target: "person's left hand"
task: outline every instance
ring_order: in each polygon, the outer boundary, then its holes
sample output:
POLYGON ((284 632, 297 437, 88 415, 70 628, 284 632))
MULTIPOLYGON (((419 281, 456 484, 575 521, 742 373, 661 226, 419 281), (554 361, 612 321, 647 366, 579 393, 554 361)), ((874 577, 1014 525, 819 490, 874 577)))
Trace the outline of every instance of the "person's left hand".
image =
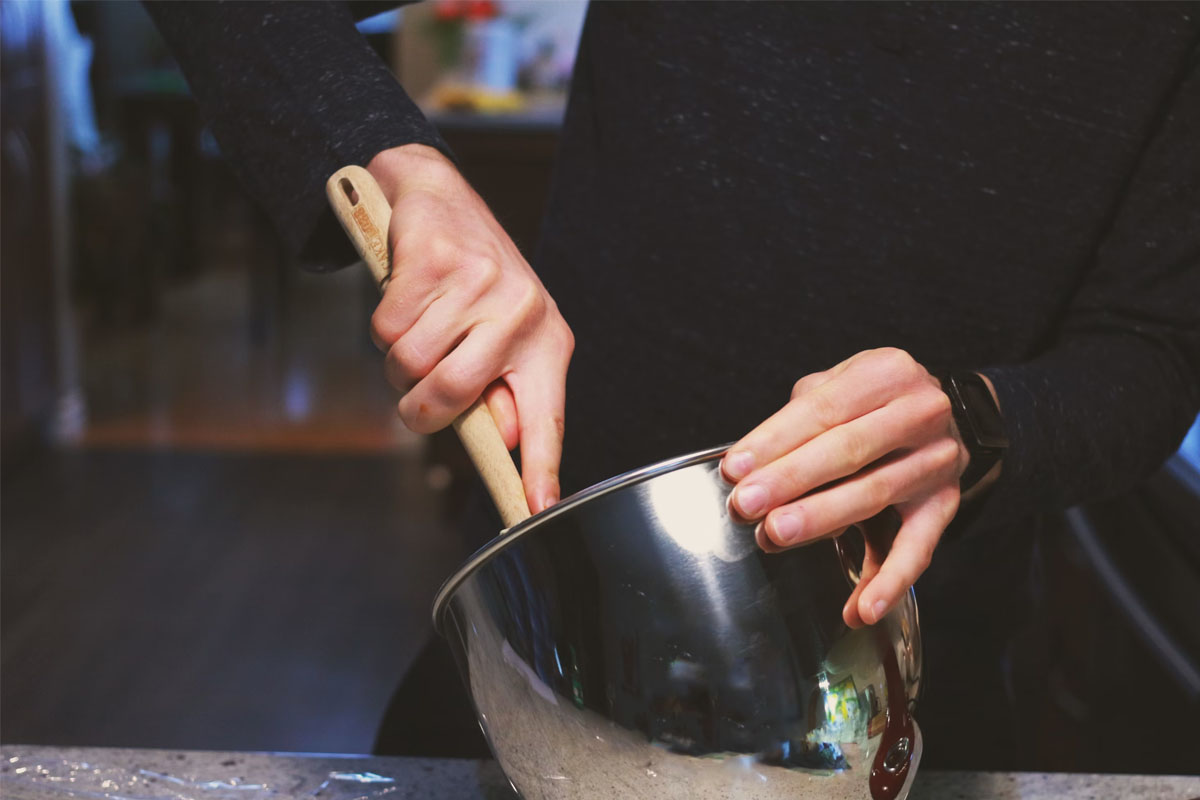
POLYGON ((874 624, 886 614, 930 564, 933 551, 959 506, 959 479, 970 458, 954 424, 950 401, 936 380, 904 350, 887 348, 861 352, 827 371, 808 375, 795 383, 790 402, 731 447, 721 465, 726 477, 737 484, 730 500, 735 512, 748 520, 760 520, 755 537, 762 549, 772 552, 838 535, 850 525, 870 518, 892 506, 900 515, 902 525, 891 544, 869 541, 860 580, 842 612, 847 625, 874 624))

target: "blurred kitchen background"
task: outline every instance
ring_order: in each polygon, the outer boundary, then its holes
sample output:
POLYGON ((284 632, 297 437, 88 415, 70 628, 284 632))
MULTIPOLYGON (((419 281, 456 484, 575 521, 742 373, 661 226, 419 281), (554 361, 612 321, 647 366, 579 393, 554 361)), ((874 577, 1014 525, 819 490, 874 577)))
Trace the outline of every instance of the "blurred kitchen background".
MULTIPOLYGON (((362 270, 310 276, 288 262, 264 217, 242 193, 189 97, 187 86, 139 3, 5 0, 0 6, 3 147, 0 516, 0 737, 6 743, 327 752, 368 752, 386 703, 428 635, 432 594, 468 551, 454 527, 468 478, 456 443, 444 436, 421 438, 403 430, 367 330, 374 289, 362 270)), ((1143 487, 1117 500, 1073 510, 1039 539, 1034 622, 1013 642, 1006 668, 1021 706, 1024 769, 1195 773, 1200 741, 1200 430, 1195 429, 1179 454, 1143 487)), ((580 2, 434 0, 367 19, 359 27, 442 131, 468 176, 527 255, 536 241, 584 5, 580 2)))

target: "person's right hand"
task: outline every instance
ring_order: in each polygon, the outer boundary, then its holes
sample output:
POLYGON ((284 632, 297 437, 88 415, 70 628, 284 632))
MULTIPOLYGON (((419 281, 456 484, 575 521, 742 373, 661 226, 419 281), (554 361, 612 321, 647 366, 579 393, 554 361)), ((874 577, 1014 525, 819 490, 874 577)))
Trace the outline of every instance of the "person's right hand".
POLYGON ((566 371, 574 346, 572 333, 541 282, 482 201, 448 159, 430 146, 407 145, 380 152, 367 166, 393 207, 388 238, 393 257, 392 278, 372 319, 372 339, 387 354, 385 368, 389 382, 405 393, 398 405, 402 421, 416 433, 430 433, 442 429, 483 395, 509 449, 520 446, 523 485, 533 514, 559 500, 558 471, 563 439, 566 371))

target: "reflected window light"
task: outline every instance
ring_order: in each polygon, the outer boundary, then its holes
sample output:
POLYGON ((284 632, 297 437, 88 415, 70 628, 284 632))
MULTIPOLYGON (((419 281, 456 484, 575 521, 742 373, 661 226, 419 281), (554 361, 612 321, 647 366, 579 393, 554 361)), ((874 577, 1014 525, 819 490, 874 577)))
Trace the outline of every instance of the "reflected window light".
POLYGON ((1184 439, 1176 455, 1167 462, 1166 468, 1186 487, 1194 494, 1200 498, 1200 417, 1195 422, 1184 439))
POLYGON ((286 418, 290 421, 296 421, 304 419, 310 415, 312 408, 312 398, 311 385, 307 374, 299 370, 294 370, 289 372, 284 389, 284 411, 286 418))
POLYGON ((380 13, 362 20, 356 24, 357 30, 364 35, 387 34, 394 32, 403 18, 401 9, 395 9, 380 13))
POLYGON ((1200 472, 1200 417, 1198 417, 1185 438, 1179 450, 1179 454, 1197 471, 1200 472))
POLYGON ((705 595, 701 606, 716 631, 732 631, 729 611, 725 606, 725 592, 719 587, 715 562, 703 556, 713 556, 728 562, 739 560, 757 548, 752 536, 744 537, 744 541, 729 535, 727 514, 725 506, 727 492, 720 487, 720 479, 702 470, 687 469, 658 476, 648 484, 650 510, 659 525, 677 546, 698 557, 690 567, 695 570, 705 595))
POLYGON ((718 549, 724 537, 724 511, 721 498, 713 492, 711 482, 706 475, 691 469, 658 476, 649 486, 653 512, 664 529, 678 545, 689 552, 699 555, 709 554, 718 549))

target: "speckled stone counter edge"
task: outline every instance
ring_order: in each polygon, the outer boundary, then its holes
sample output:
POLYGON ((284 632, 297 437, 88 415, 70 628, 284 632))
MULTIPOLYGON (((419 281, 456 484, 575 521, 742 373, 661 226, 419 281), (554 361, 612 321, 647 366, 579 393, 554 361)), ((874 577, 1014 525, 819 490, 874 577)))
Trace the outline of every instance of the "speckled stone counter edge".
MULTIPOLYGON (((323 800, 383 797, 437 800, 496 800, 515 796, 494 763, 465 760, 299 754, 247 753, 0 745, 0 794, 7 800, 58 800, 65 797, 125 799, 203 797, 261 800, 268 798, 319 798, 323 800)), ((915 800, 948 800, 959 798, 988 798, 994 800, 1071 800, 1087 798, 1153 800, 1195 800, 1200 797, 1200 777, 1045 773, 981 773, 925 771, 919 774, 911 796, 915 800)))

